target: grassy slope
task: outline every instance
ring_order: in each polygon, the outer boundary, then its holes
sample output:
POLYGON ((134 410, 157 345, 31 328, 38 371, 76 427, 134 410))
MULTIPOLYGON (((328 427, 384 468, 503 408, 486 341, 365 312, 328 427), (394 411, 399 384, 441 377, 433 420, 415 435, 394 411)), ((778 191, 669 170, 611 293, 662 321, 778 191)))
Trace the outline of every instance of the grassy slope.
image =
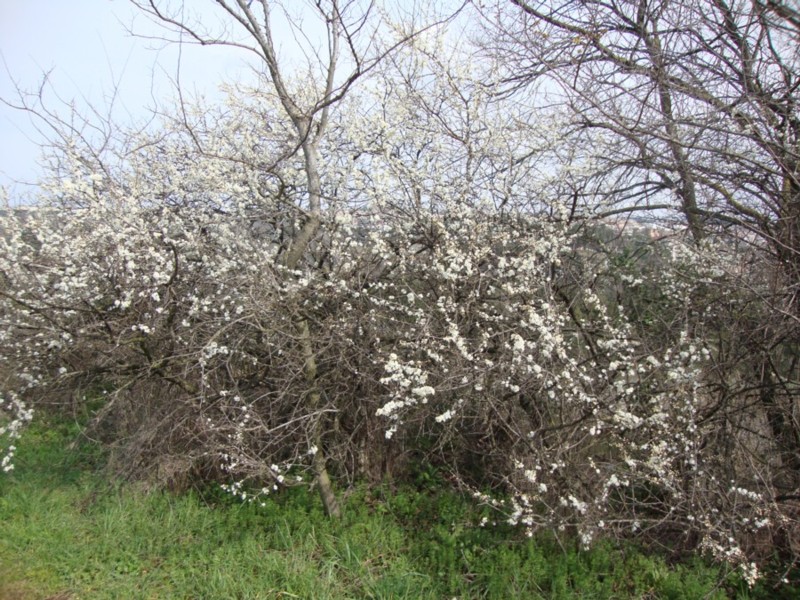
POLYGON ((212 506, 196 495, 145 494, 131 486, 111 485, 94 470, 90 453, 66 450, 64 429, 37 427, 22 440, 14 475, 0 477, 0 599, 79 598, 97 599, 360 598, 701 598, 726 598, 733 591, 716 586, 717 571, 701 564, 669 566, 661 559, 607 546, 588 552, 564 551, 551 541, 521 539, 509 529, 471 527, 480 515, 469 503, 453 495, 405 492, 384 497, 378 492, 356 491, 347 498, 345 518, 340 522, 325 520, 315 496, 302 489, 278 496, 263 507, 221 501, 212 506))

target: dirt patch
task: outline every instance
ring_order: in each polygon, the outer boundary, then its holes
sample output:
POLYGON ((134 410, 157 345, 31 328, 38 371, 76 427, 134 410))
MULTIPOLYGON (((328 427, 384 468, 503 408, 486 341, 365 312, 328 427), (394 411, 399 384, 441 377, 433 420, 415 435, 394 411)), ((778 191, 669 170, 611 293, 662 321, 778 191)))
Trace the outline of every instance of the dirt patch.
POLYGON ((24 581, 18 581, 14 582, 0 582, 0 597, 3 600, 73 600, 74 596, 71 592, 66 591, 48 595, 44 592, 40 590, 36 590, 34 586, 24 581))

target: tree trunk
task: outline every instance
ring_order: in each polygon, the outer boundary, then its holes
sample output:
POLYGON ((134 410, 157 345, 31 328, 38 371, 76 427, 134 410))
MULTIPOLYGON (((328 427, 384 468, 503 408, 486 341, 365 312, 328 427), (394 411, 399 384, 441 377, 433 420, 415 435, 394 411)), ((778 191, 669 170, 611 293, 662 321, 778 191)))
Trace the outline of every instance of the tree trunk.
MULTIPOLYGON (((318 414, 313 425, 312 436, 312 442, 316 449, 313 459, 313 465, 316 483, 326 515, 337 518, 341 516, 341 512, 326 466, 326 462, 323 447, 323 438, 322 415, 318 414)), ((309 411, 312 415, 321 411, 321 395, 317 385, 317 368, 308 321, 301 318, 296 322, 304 357, 304 373, 309 389, 308 401, 309 411)))
POLYGON ((641 36, 647 47, 653 71, 653 80, 656 86, 668 145, 675 163, 675 167, 680 179, 680 187, 676 190, 681 202, 681 208, 694 241, 698 243, 703 239, 704 233, 698 210, 696 188, 690 164, 681 140, 681 135, 674 115, 672 93, 667 77, 660 37, 654 24, 652 33, 648 32, 646 12, 648 3, 642 1, 639 7, 638 22, 641 36))
MULTIPOLYGON (((321 181, 318 165, 318 149, 315 140, 309 139, 310 119, 302 119, 297 122, 298 133, 303 140, 302 147, 304 155, 309 198, 309 215, 301 230, 293 241, 285 258, 285 264, 290 269, 295 269, 301 261, 321 223, 321 181)), ((316 417, 313 429, 312 442, 316 447, 313 463, 317 487, 326 513, 332 517, 339 517, 341 513, 326 467, 326 462, 323 447, 323 420, 320 412, 316 417)), ((317 383, 317 367, 308 320, 300 316, 296 323, 304 358, 304 373, 308 390, 309 413, 314 414, 321 410, 321 395, 317 383)))

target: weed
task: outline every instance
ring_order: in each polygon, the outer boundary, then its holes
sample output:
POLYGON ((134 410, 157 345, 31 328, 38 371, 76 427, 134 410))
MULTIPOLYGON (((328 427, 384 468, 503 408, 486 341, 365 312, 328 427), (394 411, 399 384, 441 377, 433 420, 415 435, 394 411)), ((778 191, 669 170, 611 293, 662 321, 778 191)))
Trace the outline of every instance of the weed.
POLYGON ((468 499, 437 486, 427 477, 424 486, 396 490, 357 488, 348 495, 342 520, 326 520, 316 495, 301 487, 276 496, 262 507, 211 494, 146 493, 132 486, 116 485, 104 479, 96 449, 86 444, 65 450, 74 432, 68 425, 39 426, 30 429, 20 444, 16 472, 0 482, 0 596, 24 600, 71 594, 76 598, 186 598, 209 599, 325 598, 416 599, 451 597, 476 598, 765 598, 774 596, 774 590, 749 590, 730 577, 721 588, 719 570, 698 560, 673 566, 661 557, 642 554, 634 548, 600 544, 590 551, 564 550, 554 539, 544 536, 529 540, 508 526, 477 527, 483 512, 468 499))

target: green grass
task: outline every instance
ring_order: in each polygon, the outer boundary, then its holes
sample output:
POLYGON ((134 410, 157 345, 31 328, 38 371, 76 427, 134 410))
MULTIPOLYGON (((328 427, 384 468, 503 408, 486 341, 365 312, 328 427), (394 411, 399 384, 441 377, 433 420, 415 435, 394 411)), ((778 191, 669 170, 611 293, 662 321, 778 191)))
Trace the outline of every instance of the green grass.
POLYGON ((63 426, 39 427, 29 430, 19 445, 16 471, 0 479, 0 598, 21 600, 46 598, 129 599, 409 598, 704 598, 749 597, 744 587, 719 587, 719 571, 700 562, 675 566, 627 548, 602 545, 589 552, 565 551, 551 539, 526 540, 507 527, 474 528, 480 511, 464 498, 429 487, 424 491, 356 490, 345 499, 345 517, 338 523, 325 518, 316 495, 302 488, 277 496, 263 507, 185 494, 144 493, 133 486, 116 485, 103 479, 96 466, 102 461, 85 448, 67 450, 68 431, 63 426))

